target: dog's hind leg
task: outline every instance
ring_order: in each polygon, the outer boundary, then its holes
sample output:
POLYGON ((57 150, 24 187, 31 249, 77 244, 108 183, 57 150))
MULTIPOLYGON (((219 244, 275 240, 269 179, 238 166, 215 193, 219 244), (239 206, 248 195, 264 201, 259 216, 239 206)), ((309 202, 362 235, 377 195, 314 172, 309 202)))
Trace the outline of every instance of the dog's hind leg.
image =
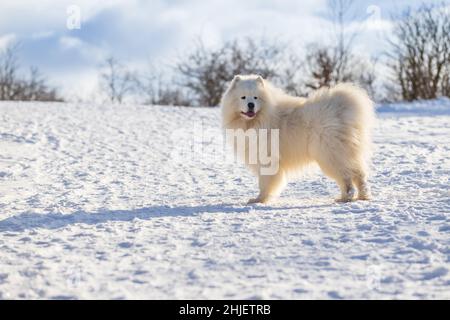
POLYGON ((348 202, 353 201, 355 194, 355 190, 353 186, 352 181, 350 178, 338 178, 337 181, 341 191, 341 197, 335 200, 338 202, 348 202))
POLYGON ((280 169, 276 174, 272 175, 259 175, 259 180, 258 180, 260 192, 257 198, 251 199, 248 202, 248 204, 255 203, 267 203, 272 199, 278 197, 286 183, 286 177, 284 172, 280 169))
POLYGON ((362 170, 358 170, 354 175, 353 177, 353 181, 356 186, 358 190, 358 200, 370 200, 371 198, 371 194, 370 189, 367 182, 366 175, 362 170))
POLYGON ((323 157, 317 160, 317 162, 324 173, 331 178, 335 180, 340 188, 341 192, 341 197, 335 200, 338 202, 349 202, 353 200, 355 194, 355 190, 353 186, 350 172, 345 165, 340 162, 337 157, 323 157))

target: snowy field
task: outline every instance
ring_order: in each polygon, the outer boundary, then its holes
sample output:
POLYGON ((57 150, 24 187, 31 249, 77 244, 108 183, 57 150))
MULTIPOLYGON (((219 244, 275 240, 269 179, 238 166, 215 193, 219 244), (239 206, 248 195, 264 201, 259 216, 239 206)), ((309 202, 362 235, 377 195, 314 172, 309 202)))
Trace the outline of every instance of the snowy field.
POLYGON ((333 201, 339 189, 314 168, 289 185, 278 202, 268 205, 245 206, 246 201, 257 194, 256 181, 242 166, 225 161, 220 155, 219 109, 142 106, 98 106, 52 103, 0 103, 0 298, 5 299, 145 299, 216 299, 312 299, 394 298, 421 299, 450 298, 450 100, 440 100, 435 102, 381 106, 375 134, 376 149, 371 180, 374 201, 338 204, 333 201))

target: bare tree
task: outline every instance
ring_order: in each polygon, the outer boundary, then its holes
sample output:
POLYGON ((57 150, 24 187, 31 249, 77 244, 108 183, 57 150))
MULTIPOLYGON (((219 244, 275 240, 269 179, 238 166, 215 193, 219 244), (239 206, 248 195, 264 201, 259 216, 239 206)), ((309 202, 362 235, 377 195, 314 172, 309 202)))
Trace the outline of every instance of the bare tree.
POLYGON ((356 82, 374 94, 375 73, 369 62, 356 55, 352 50, 354 42, 358 34, 357 31, 349 32, 345 31, 346 21, 354 19, 352 14, 353 0, 327 0, 331 18, 333 22, 332 39, 332 43, 329 45, 315 43, 308 46, 306 55, 307 77, 305 84, 306 88, 315 90, 325 86, 330 86, 342 82, 356 82))
POLYGON ((36 67, 31 67, 29 71, 29 77, 22 82, 21 90, 20 100, 29 100, 33 101, 37 100, 42 101, 62 101, 62 99, 58 97, 56 89, 50 87, 46 84, 46 80, 45 78, 36 67))
POLYGON ((356 30, 351 33, 347 33, 345 29, 346 21, 355 18, 352 14, 351 11, 354 4, 354 0, 328 0, 328 5, 334 24, 334 35, 336 38, 336 43, 334 49, 334 59, 336 63, 335 68, 336 78, 341 79, 348 78, 351 73, 349 64, 350 64, 353 57, 351 48, 354 41, 357 36, 356 30))
POLYGON ((14 100, 18 93, 17 87, 18 85, 17 81, 18 75, 17 76, 19 66, 18 65, 17 53, 18 51, 18 46, 19 45, 15 44, 4 49, 0 56, 0 100, 14 100))
POLYGON ((336 54, 334 48, 318 46, 312 46, 307 49, 306 64, 308 72, 308 79, 304 85, 308 88, 314 90, 324 87, 328 87, 343 82, 353 82, 358 84, 367 90, 373 96, 376 94, 375 89, 376 74, 375 69, 376 61, 366 61, 350 53, 345 53, 345 58, 347 66, 343 69, 339 58, 336 54))
POLYGON ((103 65, 100 75, 100 84, 102 89, 106 94, 109 100, 114 103, 122 103, 127 94, 131 93, 133 89, 133 85, 135 78, 132 72, 113 57, 108 57, 103 65))
POLYGON ((335 74, 337 67, 337 62, 333 53, 330 48, 324 47, 314 46, 310 46, 307 53, 306 60, 309 71, 310 79, 306 83, 306 87, 315 90, 325 86, 330 86, 335 82, 339 81, 335 74))
POLYGON ((283 51, 277 43, 266 43, 263 38, 258 42, 250 38, 230 41, 219 47, 214 49, 207 49, 201 40, 197 40, 192 51, 177 62, 175 66, 175 70, 180 76, 180 80, 179 84, 191 92, 196 102, 201 105, 212 106, 218 105, 228 82, 237 74, 248 74, 250 73, 259 74, 266 78, 276 78, 278 75, 278 67, 282 60, 283 51))
POLYGON ((305 64, 302 58, 297 54, 293 52, 288 51, 284 56, 282 62, 282 66, 278 69, 278 73, 272 80, 278 85, 282 88, 288 93, 297 96, 303 96, 307 93, 304 87, 303 83, 303 79, 305 72, 305 64))
POLYGON ((61 101, 63 100, 59 97, 55 88, 50 88, 45 78, 44 78, 36 67, 31 67, 28 78, 21 75, 18 59, 19 44, 15 44, 10 46, 9 46, 0 53, 0 100, 42 101, 61 101))
POLYGON ((150 65, 146 71, 140 73, 136 73, 135 80, 135 93, 142 99, 140 99, 144 104, 159 105, 191 106, 191 102, 187 95, 181 87, 175 84, 167 78, 166 73, 152 65, 150 65))
POLYGON ((390 60, 389 65, 391 69, 398 97, 408 101, 419 99, 432 99, 441 95, 450 97, 450 14, 444 5, 423 5, 417 11, 407 10, 398 21, 394 30, 394 38, 390 40, 391 48, 389 55, 390 60))

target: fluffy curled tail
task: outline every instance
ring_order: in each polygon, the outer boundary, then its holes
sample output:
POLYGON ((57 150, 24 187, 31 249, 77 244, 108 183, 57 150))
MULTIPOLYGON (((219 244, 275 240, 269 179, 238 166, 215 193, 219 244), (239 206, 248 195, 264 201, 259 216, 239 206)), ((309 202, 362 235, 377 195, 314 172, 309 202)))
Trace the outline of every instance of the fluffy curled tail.
POLYGON ((373 153, 373 142, 372 135, 376 120, 374 103, 365 90, 353 84, 347 83, 343 83, 331 88, 332 96, 339 97, 345 101, 342 102, 349 107, 348 119, 351 123, 351 126, 355 128, 357 136, 356 138, 359 146, 359 151, 362 158, 367 167, 366 169, 368 172, 370 159, 373 153))

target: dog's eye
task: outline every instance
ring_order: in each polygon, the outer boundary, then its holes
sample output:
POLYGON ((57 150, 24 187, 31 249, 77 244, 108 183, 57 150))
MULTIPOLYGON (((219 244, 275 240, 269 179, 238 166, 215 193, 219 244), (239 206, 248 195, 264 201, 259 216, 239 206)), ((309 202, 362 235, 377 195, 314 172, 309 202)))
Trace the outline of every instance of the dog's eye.
POLYGON ((243 100, 247 98, 244 96, 241 97, 242 101, 243 100))
POLYGON ((259 97, 254 97, 255 100, 259 99, 257 98, 259 97))

